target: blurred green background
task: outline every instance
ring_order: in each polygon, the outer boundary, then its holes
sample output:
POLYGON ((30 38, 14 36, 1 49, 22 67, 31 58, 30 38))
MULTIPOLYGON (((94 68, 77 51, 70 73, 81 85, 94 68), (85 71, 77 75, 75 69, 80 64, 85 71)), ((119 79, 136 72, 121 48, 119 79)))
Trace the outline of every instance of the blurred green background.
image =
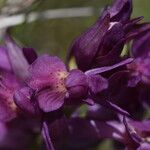
MULTIPOLYGON (((11 28, 11 32, 13 36, 25 46, 29 47, 33 47, 40 53, 48 53, 52 55, 56 55, 62 58, 63 60, 65 57, 65 53, 68 48, 70 44, 76 36, 80 35, 80 33, 86 30, 90 25, 94 23, 97 18, 99 14, 101 9, 108 4, 112 4, 112 0, 38 0, 38 1, 34 3, 26 9, 23 12, 27 14, 33 11, 42 11, 50 9, 66 8, 79 7, 88 7, 86 6, 94 7, 95 12, 93 16, 87 17, 80 17, 68 18, 58 19, 40 20, 34 21, 36 22, 29 23, 23 22, 25 23, 12 27, 11 28)), ((150 0, 133 0, 133 8, 134 8, 132 17, 140 16, 144 16, 145 17, 144 21, 149 21, 150 19, 149 7, 150 5, 150 0)), ((1 4, 3 0, 1 0, 1 4)))

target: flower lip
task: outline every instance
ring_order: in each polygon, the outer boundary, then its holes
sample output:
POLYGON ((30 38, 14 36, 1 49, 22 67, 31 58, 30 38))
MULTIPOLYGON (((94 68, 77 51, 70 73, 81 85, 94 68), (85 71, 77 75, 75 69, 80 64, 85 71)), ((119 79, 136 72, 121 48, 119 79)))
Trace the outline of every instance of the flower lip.
POLYGON ((44 112, 48 112, 53 111, 60 108, 63 105, 65 96, 67 91, 65 85, 65 80, 68 75, 68 73, 64 64, 58 57, 52 57, 47 55, 43 55, 45 56, 38 57, 31 65, 29 69, 29 78, 27 82, 30 88, 36 91, 35 96, 38 102, 39 106, 44 112))

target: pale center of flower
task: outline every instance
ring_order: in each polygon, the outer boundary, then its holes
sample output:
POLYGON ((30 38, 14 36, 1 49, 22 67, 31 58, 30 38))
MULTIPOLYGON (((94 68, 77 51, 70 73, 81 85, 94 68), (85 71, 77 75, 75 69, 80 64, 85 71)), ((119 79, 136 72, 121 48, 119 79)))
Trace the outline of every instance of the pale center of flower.
POLYGON ((56 76, 57 80, 56 85, 55 83, 54 87, 58 92, 66 92, 67 91, 65 85, 65 80, 69 73, 65 71, 58 71, 60 72, 56 72, 56 76))
POLYGON ((18 111, 17 110, 17 107, 13 100, 9 99, 8 98, 7 103, 10 109, 14 112, 18 111))

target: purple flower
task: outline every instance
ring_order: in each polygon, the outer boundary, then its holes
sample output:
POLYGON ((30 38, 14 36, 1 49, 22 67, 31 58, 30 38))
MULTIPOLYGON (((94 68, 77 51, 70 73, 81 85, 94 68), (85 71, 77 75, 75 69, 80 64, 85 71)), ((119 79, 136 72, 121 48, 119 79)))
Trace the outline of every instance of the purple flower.
POLYGON ((20 48, 12 39, 11 37, 7 35, 6 37, 5 44, 7 46, 3 47, 0 47, 0 55, 2 59, 0 61, 0 106, 0 121, 9 121, 15 118, 19 112, 14 100, 13 96, 16 90, 18 90, 21 86, 25 84, 24 81, 25 78, 28 73, 28 70, 27 69, 29 65, 29 61, 34 61, 35 57, 36 59, 36 54, 34 50, 32 49, 25 48, 25 49, 20 48), (27 54, 31 57, 29 58, 28 56, 27 58, 27 54), (26 53, 26 57, 25 55, 26 53))
MULTIPOLYGON (((117 0, 112 7, 109 8, 105 10, 104 11, 102 15, 94 25, 92 26, 84 33, 78 38, 74 41, 70 49, 67 60, 68 58, 68 61, 70 56, 71 58, 72 52, 74 55, 79 69, 84 70, 84 71, 89 69, 93 67, 102 66, 110 64, 108 60, 109 57, 112 58, 111 54, 114 56, 119 55, 123 47, 123 43, 124 35, 123 26, 121 22, 119 22, 122 12, 126 16, 122 18, 123 20, 130 17, 130 13, 126 12, 125 13, 126 10, 130 12, 130 9, 128 9, 124 10, 124 7, 128 7, 132 8, 131 2, 127 1, 123 1, 117 0), (105 63, 103 62, 106 57, 108 62, 105 63), (118 16, 118 20, 114 19, 118 16), (108 53, 112 51, 114 51, 110 54, 108 53), (118 10, 118 6, 119 4, 119 8, 118 10), (129 3, 130 5, 127 4, 129 3)), ((111 63, 112 65, 112 61, 110 59, 111 63)))
POLYGON ((138 24, 138 23, 142 18, 143 17, 136 18, 132 20, 130 20, 130 18, 132 10, 132 1, 130 0, 116 0, 113 6, 109 7, 105 9, 101 16, 94 25, 93 25, 85 32, 75 39, 68 52, 67 58, 67 62, 69 62, 70 58, 74 55, 78 68, 84 71, 85 71, 92 68, 106 66, 112 65, 124 59, 121 55, 124 45, 127 41, 129 41, 139 34, 140 33, 148 29, 147 25, 145 24, 138 24))
POLYGON ((150 62, 150 43, 149 45, 150 41, 150 31, 146 31, 148 32, 145 32, 137 37, 133 42, 132 48, 131 51, 134 57, 136 58, 134 62, 129 65, 128 66, 129 69, 131 69, 135 75, 140 76, 138 77, 142 79, 140 80, 144 83, 149 85, 150 83, 150 66, 149 68, 150 62))
MULTIPOLYGON (((98 68, 91 70, 86 71, 88 72, 83 73, 82 71, 75 69, 76 70, 67 71, 67 70, 64 64, 59 58, 46 55, 44 55, 35 60, 30 66, 29 69, 29 76, 27 80, 28 87, 25 87, 19 90, 15 93, 15 101, 18 106, 25 111, 34 114, 38 110, 34 110, 36 106, 40 108, 42 111, 47 112, 53 111, 58 109, 64 105, 62 104, 67 104, 71 105, 84 103, 93 104, 93 97, 108 87, 107 82, 108 81, 99 75, 99 73, 114 69, 115 68, 126 64, 131 62, 132 60, 133 59, 129 59, 115 65, 107 67, 98 68)), ((115 111, 116 109, 120 109, 115 107, 115 111)), ((122 112, 122 110, 118 111, 122 112)))
POLYGON ((16 102, 18 105, 25 101, 33 95, 38 102, 39 107, 45 112, 53 111, 59 109, 64 103, 65 98, 72 97, 77 97, 81 99, 86 95, 84 91, 81 89, 87 88, 86 76, 81 71, 75 70, 74 70, 69 73, 66 68, 64 64, 59 58, 55 57, 51 57, 47 55, 45 55, 40 57, 33 63, 32 63, 29 69, 29 77, 27 82, 28 86, 32 89, 33 92, 29 92, 28 88, 25 89, 20 91, 21 93, 16 93, 15 98, 16 98, 16 102), (25 99, 22 99, 22 102, 20 96, 23 94, 25 99), (74 80, 74 82, 70 81, 74 80), (28 97, 26 94, 28 93, 28 97))

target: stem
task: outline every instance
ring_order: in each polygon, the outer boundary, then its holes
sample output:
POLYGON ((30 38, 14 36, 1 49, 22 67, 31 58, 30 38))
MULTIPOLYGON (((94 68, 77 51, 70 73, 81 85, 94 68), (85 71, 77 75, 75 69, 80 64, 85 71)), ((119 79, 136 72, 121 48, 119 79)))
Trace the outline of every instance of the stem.
POLYGON ((43 121, 42 131, 42 135, 47 148, 47 150, 54 150, 54 147, 50 137, 48 128, 47 123, 46 121, 43 121))

